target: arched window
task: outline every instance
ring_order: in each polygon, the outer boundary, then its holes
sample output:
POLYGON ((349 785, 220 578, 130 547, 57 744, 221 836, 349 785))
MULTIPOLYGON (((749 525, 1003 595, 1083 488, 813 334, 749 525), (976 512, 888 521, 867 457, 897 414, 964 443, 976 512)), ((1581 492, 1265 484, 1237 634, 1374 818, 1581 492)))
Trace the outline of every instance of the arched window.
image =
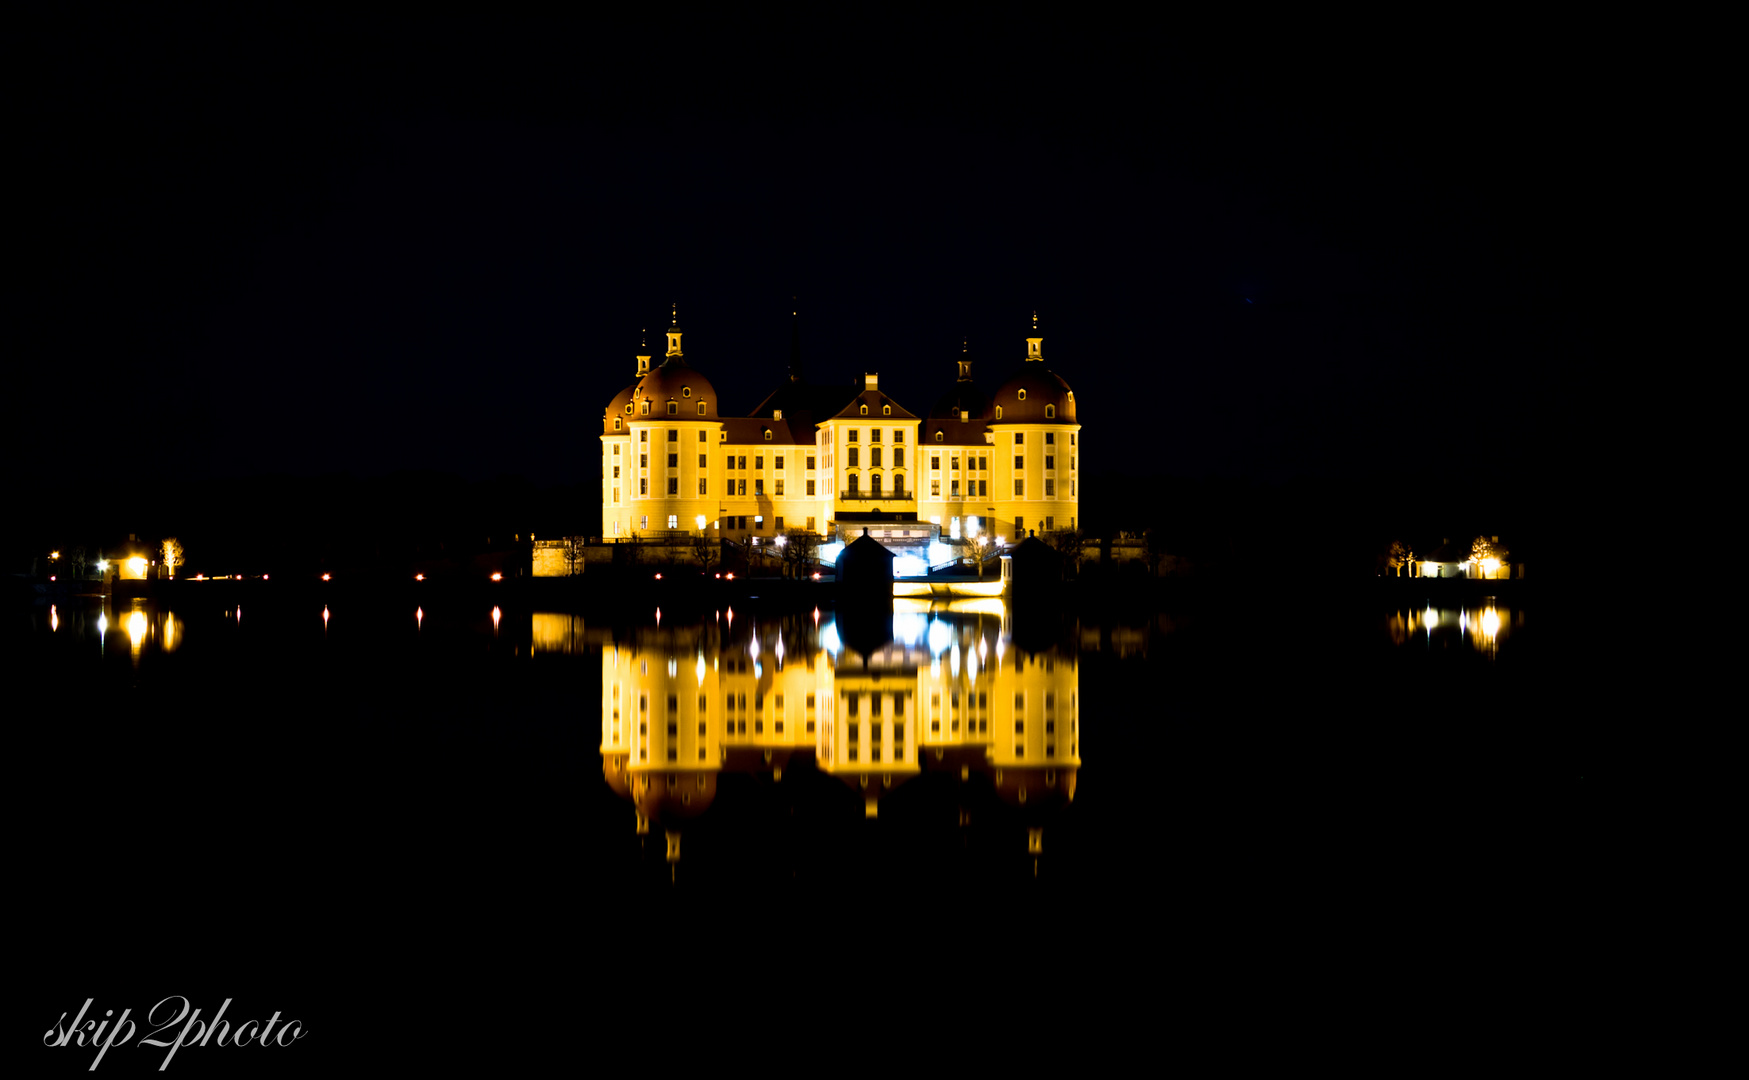
POLYGON ((890 405, 883 405, 883 415, 890 416, 892 411, 890 405))
POLYGON ((1023 388, 1018 390, 1018 399, 1022 401, 1026 400, 1026 392, 1023 388))
POLYGON ((1054 418, 1055 416, 1055 410, 1054 405, 1047 405, 1045 408, 1045 415, 1047 419, 1054 418))
POLYGON ((771 441, 772 435, 770 429, 764 429, 764 441, 771 441))
POLYGON ((944 436, 942 431, 939 430, 935 432, 935 441, 939 443, 943 442, 944 436))
POLYGON ((995 419, 999 421, 1003 418, 1003 411, 1002 407, 998 405, 995 409, 995 419))
POLYGON ((905 491, 904 478, 902 474, 895 474, 893 478, 893 493, 896 498, 904 497, 905 491))
POLYGON ((629 401, 624 410, 626 415, 630 416, 633 412, 633 406, 629 401))
POLYGON ((847 487, 847 495, 854 496, 858 494, 858 475, 854 473, 848 474, 847 487))
POLYGON ((868 406, 864 404, 860 406, 860 415, 864 416, 868 415, 868 406))
POLYGON ((871 474, 870 485, 870 495, 878 498, 882 492, 882 479, 879 473, 871 474))

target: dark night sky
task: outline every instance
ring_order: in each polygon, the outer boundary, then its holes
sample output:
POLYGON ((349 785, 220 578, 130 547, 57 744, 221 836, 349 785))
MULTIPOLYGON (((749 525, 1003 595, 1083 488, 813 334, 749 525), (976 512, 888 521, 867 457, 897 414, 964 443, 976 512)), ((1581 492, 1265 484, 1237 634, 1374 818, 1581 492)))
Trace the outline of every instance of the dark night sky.
POLYGON ((1048 362, 1077 389, 1089 472, 1139 476, 1460 480, 1485 467, 1531 498, 1570 419, 1570 377, 1591 362, 1592 196, 1577 193, 1607 154, 1608 110, 1594 80, 1550 34, 1443 33, 1390 45, 1376 26, 1207 34, 1166 23, 679 23, 640 25, 315 22, 286 15, 278 22, 87 21, 24 32, 14 43, 14 262, 8 320, 19 401, 5 437, 13 490, 51 489, 101 472, 117 490, 279 473, 376 475, 417 468, 562 486, 594 480, 602 406, 631 376, 640 327, 657 332, 678 300, 689 360, 714 380, 730 409, 751 407, 784 373, 792 295, 800 296, 805 362, 822 382, 877 369, 898 398, 921 413, 952 378, 962 336, 988 389, 1021 359, 1028 312, 1040 311, 1048 362))

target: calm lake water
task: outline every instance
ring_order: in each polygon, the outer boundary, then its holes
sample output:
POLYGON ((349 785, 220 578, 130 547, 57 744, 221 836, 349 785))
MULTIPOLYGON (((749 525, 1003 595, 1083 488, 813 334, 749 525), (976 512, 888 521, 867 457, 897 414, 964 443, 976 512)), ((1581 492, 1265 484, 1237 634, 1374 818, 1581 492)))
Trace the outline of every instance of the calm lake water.
POLYGON ((1386 922, 1485 892, 1502 880, 1546 880, 1565 858, 1556 842, 1574 725, 1541 665, 1535 613, 1499 605, 1370 609, 1313 601, 1249 601, 1122 618, 1010 612, 995 600, 906 608, 862 622, 823 611, 622 612, 608 619, 458 599, 419 605, 247 599, 174 606, 93 600, 12 610, 8 649, 41 692, 14 727, 28 732, 26 834, 58 838, 36 854, 31 905, 36 918, 100 923, 124 896, 130 924, 207 926, 192 949, 216 963, 356 966, 359 955, 378 956, 394 979, 436 977, 459 957, 522 972, 586 951, 578 921, 621 910, 628 897, 687 904, 758 895, 968 898, 977 903, 1050 904, 1107 946, 1170 951, 1182 928, 1368 912, 1386 922), (216 944, 266 934, 291 948, 232 955, 216 944))

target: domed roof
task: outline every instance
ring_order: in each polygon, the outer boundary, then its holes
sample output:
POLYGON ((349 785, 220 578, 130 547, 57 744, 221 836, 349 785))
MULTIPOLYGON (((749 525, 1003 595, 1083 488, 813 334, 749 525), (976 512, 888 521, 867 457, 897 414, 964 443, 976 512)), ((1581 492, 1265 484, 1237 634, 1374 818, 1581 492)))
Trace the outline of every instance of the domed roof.
POLYGON ((1027 362, 997 390, 991 399, 992 417, 996 408, 1002 408, 1001 423, 1036 423, 1041 422, 1076 423, 1074 394, 1066 382, 1043 366, 1042 362, 1027 362), (1047 417, 1047 406, 1052 414, 1047 417))
POLYGON ((616 394, 606 407, 605 415, 608 419, 626 416, 626 406, 634 401, 634 392, 639 384, 635 383, 624 388, 616 394))
MULTIPOLYGON (((660 412, 662 403, 672 400, 677 402, 702 401, 707 404, 707 416, 721 416, 716 393, 711 382, 677 356, 672 356, 650 372, 631 390, 631 401, 635 404, 647 399, 652 402, 652 416, 660 412)), ((684 414, 696 415, 694 410, 684 414)), ((619 408, 623 414, 624 402, 619 408)), ((640 416, 642 410, 634 410, 640 416)))

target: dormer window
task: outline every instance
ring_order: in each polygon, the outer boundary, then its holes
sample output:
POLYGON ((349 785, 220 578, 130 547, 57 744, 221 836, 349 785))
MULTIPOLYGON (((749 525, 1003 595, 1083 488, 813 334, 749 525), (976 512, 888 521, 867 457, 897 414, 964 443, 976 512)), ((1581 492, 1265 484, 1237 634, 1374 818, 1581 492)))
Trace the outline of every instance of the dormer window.
POLYGON ((1002 407, 998 405, 995 409, 995 419, 999 421, 1003 419, 1003 411, 1002 407))
POLYGON ((864 404, 860 406, 860 415, 864 416, 868 415, 868 406, 864 404))
POLYGON ((668 415, 673 416, 678 415, 678 403, 671 401, 667 403, 667 409, 668 415))
POLYGON ((648 400, 644 400, 641 404, 640 414, 645 416, 649 415, 649 408, 650 404, 648 400))
POLYGON ((771 441, 772 437, 772 433, 770 429, 766 428, 763 433, 765 441, 771 441))
POLYGON ((1054 405, 1047 405, 1045 408, 1045 418, 1050 419, 1055 417, 1055 410, 1054 405))
POLYGON ((683 386, 682 392, 682 396, 688 398, 690 397, 690 386, 683 386))
POLYGON ((624 410, 626 415, 630 416, 633 412, 633 405, 629 401, 624 410))
POLYGON ((1026 393, 1025 389, 1018 389, 1018 399, 1022 401, 1026 400, 1026 393))
POLYGON ((963 422, 969 422, 969 410, 962 410, 960 412, 960 420, 963 422))
POLYGON ((890 405, 883 405, 883 415, 890 416, 892 411, 890 405))
POLYGON ((622 429, 622 419, 616 417, 614 420, 614 430, 618 431, 622 429))
POLYGON ((704 416, 707 414, 707 406, 705 402, 701 401, 697 403, 697 415, 704 416))
POLYGON ((943 432, 939 430, 935 432, 935 441, 939 443, 943 442, 944 438, 943 432))

